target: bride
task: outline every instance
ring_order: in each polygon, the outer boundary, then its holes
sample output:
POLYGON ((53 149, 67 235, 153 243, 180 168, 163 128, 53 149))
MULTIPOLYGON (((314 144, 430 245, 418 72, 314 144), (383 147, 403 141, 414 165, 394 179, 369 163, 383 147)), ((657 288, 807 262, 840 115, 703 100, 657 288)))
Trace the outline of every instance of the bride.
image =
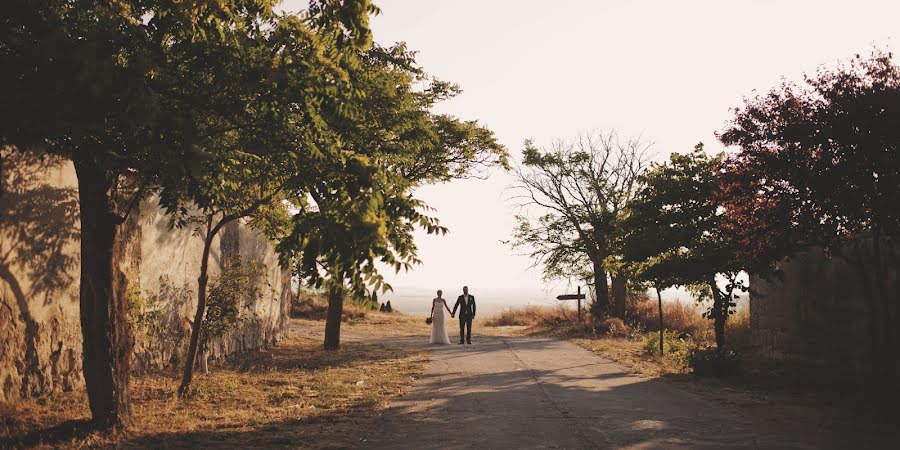
POLYGON ((430 342, 432 344, 450 344, 450 342, 445 325, 444 317, 445 317, 443 309, 446 309, 448 314, 451 312, 446 302, 442 297, 442 290, 437 290, 437 298, 434 298, 432 303, 431 316, 433 321, 432 326, 432 332, 430 342))

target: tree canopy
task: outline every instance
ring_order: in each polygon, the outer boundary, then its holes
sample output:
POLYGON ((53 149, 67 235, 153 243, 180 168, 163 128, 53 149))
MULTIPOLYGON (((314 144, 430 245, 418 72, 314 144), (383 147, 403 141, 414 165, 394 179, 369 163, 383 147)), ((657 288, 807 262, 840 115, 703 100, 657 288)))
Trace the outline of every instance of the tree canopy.
POLYGON ((0 145, 59 154, 73 161, 77 174, 81 225, 81 311, 85 378, 93 419, 100 425, 121 425, 130 414, 128 391, 131 343, 126 314, 127 277, 118 265, 124 223, 141 198, 158 192, 163 205, 176 209, 194 179, 200 179, 223 142, 244 140, 243 151, 255 154, 291 146, 253 145, 255 139, 281 139, 320 157, 315 150, 330 147, 320 131, 326 124, 323 114, 341 110, 341 102, 328 105, 348 79, 342 65, 352 65, 339 42, 361 51, 371 42, 366 16, 375 10, 368 1, 317 0, 304 17, 274 14, 274 0, 236 0, 196 4, 160 1, 83 2, 19 0, 7 3, 0 24, 0 92, 4 101, 0 115, 0 145), (261 123, 293 124, 290 133, 269 135, 261 123))
POLYGON ((726 160, 721 202, 730 219, 724 231, 741 245, 738 258, 751 270, 768 271, 773 262, 809 247, 819 247, 848 261, 857 272, 867 299, 872 370, 884 387, 891 387, 896 373, 900 343, 898 303, 887 292, 899 290, 890 272, 896 273, 898 260, 897 243, 900 236, 900 122, 900 69, 890 53, 876 50, 870 55, 856 57, 833 68, 822 67, 816 74, 806 76, 801 84, 786 82, 766 94, 746 99, 720 136, 723 143, 736 146, 739 150, 726 160))
POLYGON ((810 245, 818 245, 834 250, 861 233, 877 230, 896 239, 900 231, 900 189, 900 128, 900 69, 888 53, 876 51, 869 57, 858 56, 834 69, 823 68, 813 76, 807 76, 802 85, 787 82, 767 94, 747 99, 744 106, 734 111, 734 117, 720 136, 723 143, 738 147, 739 151, 726 160, 725 185, 722 198, 725 207, 734 219, 732 236, 744 243, 744 259, 757 265, 810 245))
POLYGON ((723 232, 723 224, 728 222, 715 198, 720 187, 720 174, 723 154, 712 157, 707 155, 702 144, 698 144, 690 154, 672 153, 668 162, 654 165, 641 176, 641 189, 629 206, 624 249, 625 259, 641 265, 640 277, 659 288, 674 286, 692 287, 708 293, 714 302, 705 314, 715 322, 717 344, 721 349, 725 347, 724 324, 734 305, 735 292, 746 289, 737 279, 742 268, 735 259, 735 244, 723 232), (726 279, 725 291, 721 290, 716 279, 718 274, 726 279))

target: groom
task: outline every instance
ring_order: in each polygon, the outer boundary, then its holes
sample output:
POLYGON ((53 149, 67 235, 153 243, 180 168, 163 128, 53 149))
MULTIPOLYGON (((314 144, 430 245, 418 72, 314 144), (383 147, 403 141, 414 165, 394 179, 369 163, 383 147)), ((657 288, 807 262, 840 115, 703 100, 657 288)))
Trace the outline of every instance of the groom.
POLYGON ((475 301, 474 297, 468 293, 468 286, 463 286, 463 294, 458 297, 456 304, 455 304, 451 313, 451 317, 456 313, 458 306, 460 309, 460 314, 459 318, 460 328, 460 339, 459 344, 463 344, 464 337, 467 344, 471 344, 471 333, 472 321, 475 315, 476 309, 475 301))

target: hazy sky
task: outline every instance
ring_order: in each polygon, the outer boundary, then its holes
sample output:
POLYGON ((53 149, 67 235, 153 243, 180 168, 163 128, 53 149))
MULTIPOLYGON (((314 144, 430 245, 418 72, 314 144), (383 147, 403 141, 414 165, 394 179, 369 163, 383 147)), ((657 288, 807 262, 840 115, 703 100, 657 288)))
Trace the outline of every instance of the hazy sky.
MULTIPOLYGON (((383 13, 372 20, 375 40, 383 45, 405 40, 427 72, 460 85, 464 94, 440 106, 438 111, 480 121, 491 129, 517 159, 525 139, 532 138, 542 147, 555 138, 570 137, 582 130, 615 129, 625 136, 642 135, 660 156, 689 151, 701 140, 712 153, 722 150, 713 133, 723 127, 731 109, 754 90, 765 91, 779 83, 781 78, 796 79, 820 66, 870 51, 874 45, 896 51, 900 30, 900 1, 646 1, 374 0, 383 13)), ((546 290, 538 269, 528 269, 530 261, 499 242, 510 238, 514 210, 506 189, 512 178, 496 171, 487 181, 459 181, 421 189, 417 195, 437 209, 437 215, 451 231, 446 237, 418 236, 421 265, 412 272, 387 277, 398 290, 411 287, 444 289, 453 293, 465 282, 476 290, 526 290, 539 295, 546 290)), ((300 10, 305 0, 286 4, 288 10, 300 10)))

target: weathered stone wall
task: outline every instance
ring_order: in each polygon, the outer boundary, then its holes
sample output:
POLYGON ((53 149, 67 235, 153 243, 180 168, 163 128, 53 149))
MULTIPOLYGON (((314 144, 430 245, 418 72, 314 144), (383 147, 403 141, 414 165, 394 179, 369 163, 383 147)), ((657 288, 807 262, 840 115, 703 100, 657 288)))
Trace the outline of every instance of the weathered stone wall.
MULTIPOLYGON (((872 273, 871 260, 871 247, 864 242, 846 246, 845 253, 863 264, 851 264, 837 256, 828 257, 822 250, 814 249, 799 253, 781 262, 782 275, 765 279, 751 274, 750 281, 751 292, 750 299, 752 342, 756 348, 772 356, 818 363, 840 370, 866 371, 871 346, 869 333, 870 301, 860 270, 872 273)), ((890 284, 896 287, 897 272, 890 272, 889 277, 890 284)), ((897 292, 888 292, 889 298, 896 298, 897 292)))
MULTIPOLYGON (((2 190, 0 194, 0 399, 11 399, 79 386, 83 382, 81 371, 81 337, 79 317, 79 222, 75 171, 69 161, 2 149, 2 190)), ((167 218, 153 201, 141 203, 126 225, 128 240, 124 248, 126 271, 129 275, 135 328, 134 369, 139 371, 181 364, 186 352, 186 342, 195 309, 202 240, 192 229, 171 229, 167 218)), ((213 243, 210 271, 212 279, 221 272, 224 259, 238 257, 264 265, 263 295, 243 312, 247 317, 233 333, 212 344, 210 354, 213 359, 235 352, 273 344, 283 331, 289 308, 290 276, 279 268, 276 255, 264 237, 258 232, 235 222, 226 227, 213 243)))

